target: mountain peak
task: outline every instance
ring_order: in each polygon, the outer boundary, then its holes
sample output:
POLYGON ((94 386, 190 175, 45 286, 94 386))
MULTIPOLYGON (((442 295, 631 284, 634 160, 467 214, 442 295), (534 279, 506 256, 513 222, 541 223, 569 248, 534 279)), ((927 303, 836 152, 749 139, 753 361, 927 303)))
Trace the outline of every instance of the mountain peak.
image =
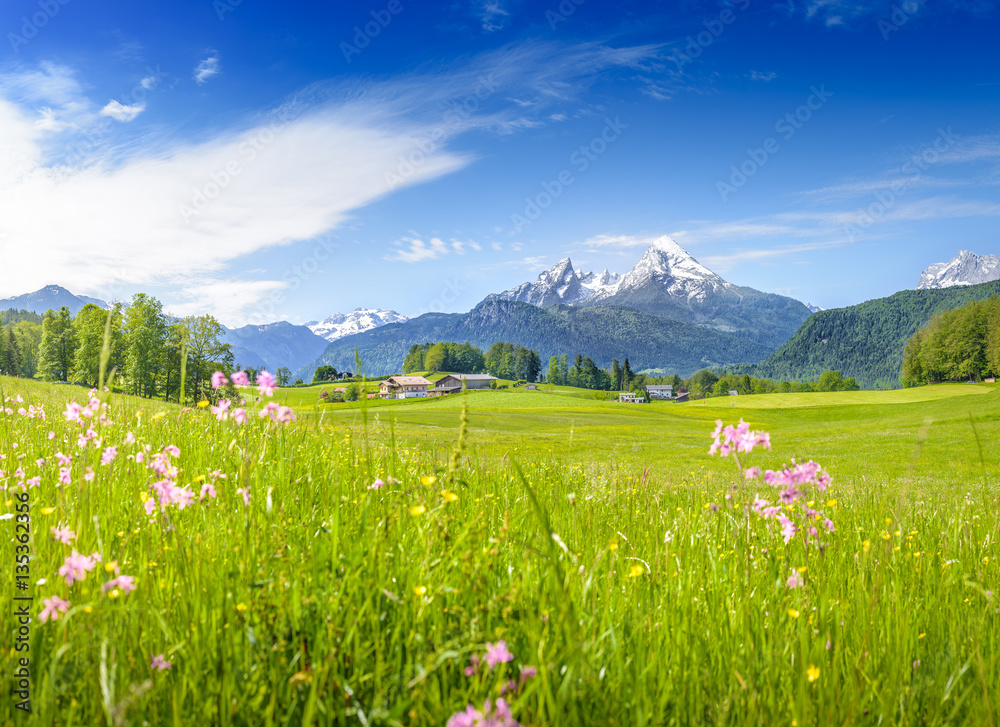
POLYGON ((1000 279, 1000 257, 993 255, 980 255, 967 250, 960 250, 957 256, 948 262, 936 263, 923 270, 916 289, 944 288, 960 285, 974 285, 1000 279))
POLYGON ((330 341, 392 323, 400 323, 409 319, 405 316, 391 310, 360 307, 349 313, 334 313, 321 322, 311 321, 305 324, 313 333, 330 341))

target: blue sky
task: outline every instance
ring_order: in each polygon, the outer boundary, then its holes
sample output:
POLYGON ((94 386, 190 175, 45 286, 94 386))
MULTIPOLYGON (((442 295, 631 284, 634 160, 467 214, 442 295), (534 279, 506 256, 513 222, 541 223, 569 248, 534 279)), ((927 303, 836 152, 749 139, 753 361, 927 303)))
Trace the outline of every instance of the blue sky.
POLYGON ((666 233, 727 280, 827 307, 844 306, 915 286, 922 269, 964 250, 1000 254, 1000 62, 997 9, 991 0, 880 2, 837 0, 644 3, 587 1, 415 3, 411 0, 341 3, 216 0, 85 3, 81 0, 8 0, 0 11, 0 241, 5 263, 0 298, 53 283, 106 300, 153 292, 175 313, 211 312, 229 325, 285 319, 298 323, 361 306, 391 308, 405 314, 468 310, 488 294, 525 282, 567 254, 583 269, 629 270, 650 240, 666 233))

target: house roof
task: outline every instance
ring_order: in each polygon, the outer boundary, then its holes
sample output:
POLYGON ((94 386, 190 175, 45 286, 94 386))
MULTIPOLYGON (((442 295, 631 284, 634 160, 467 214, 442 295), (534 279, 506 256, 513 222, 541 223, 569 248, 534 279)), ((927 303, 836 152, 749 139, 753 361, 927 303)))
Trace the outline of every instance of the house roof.
POLYGON ((645 389, 655 391, 666 390, 673 390, 673 385, 647 385, 645 389))
POLYGON ((393 376, 384 381, 379 385, 386 384, 400 386, 406 386, 423 385, 432 386, 432 382, 421 376, 393 376))
POLYGON ((451 377, 462 380, 474 381, 481 380, 493 380, 497 378, 489 374, 448 374, 445 378, 451 377))

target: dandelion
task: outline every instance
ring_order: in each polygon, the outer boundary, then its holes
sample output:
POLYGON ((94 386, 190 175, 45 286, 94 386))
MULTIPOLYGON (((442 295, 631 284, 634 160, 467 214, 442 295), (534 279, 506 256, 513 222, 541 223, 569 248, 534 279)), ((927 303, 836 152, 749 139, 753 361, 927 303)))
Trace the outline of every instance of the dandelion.
POLYGON ((627 577, 632 578, 640 576, 645 573, 645 568, 640 564, 636 563, 631 566, 627 575, 627 577))
POLYGON ((161 653, 153 657, 151 661, 151 668, 162 671, 171 669, 172 663, 164 658, 164 654, 161 653))
POLYGON ((457 501, 459 498, 457 494, 450 490, 443 490, 441 494, 445 502, 449 503, 457 501))
POLYGON ((70 603, 57 596, 53 596, 48 599, 43 599, 43 609, 39 615, 39 622, 44 623, 51 619, 54 621, 58 619, 60 613, 66 614, 70 606, 70 603))
POLYGON ((418 505, 410 508, 409 511, 412 516, 417 516, 421 515, 426 512, 426 507, 422 505, 418 505))
POLYGON ((428 487, 432 486, 437 480, 436 476, 430 475, 426 475, 421 477, 420 481, 423 486, 428 487))
POLYGON ((820 669, 814 665, 810 665, 810 666, 807 670, 807 677, 809 682, 815 682, 819 678, 820 674, 820 669))
POLYGON ((487 643, 487 650, 484 659, 489 668, 493 668, 499 664, 509 662, 513 660, 513 656, 508 649, 505 641, 501 640, 495 644, 487 643))
POLYGON ((197 407, 200 408, 205 408, 209 406, 210 402, 207 400, 201 400, 197 402, 197 407))

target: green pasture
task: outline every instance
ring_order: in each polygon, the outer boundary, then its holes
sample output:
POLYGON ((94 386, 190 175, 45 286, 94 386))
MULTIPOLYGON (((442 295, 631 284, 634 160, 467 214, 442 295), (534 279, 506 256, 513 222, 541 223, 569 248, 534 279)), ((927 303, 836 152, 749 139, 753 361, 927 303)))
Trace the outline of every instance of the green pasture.
MULTIPOLYGON (((86 391, 0 377, 7 412, 0 413, 0 480, 7 489, 0 505, 0 587, 10 614, 15 594, 30 599, 27 635, 6 615, 0 633, 0 725, 444 725, 452 714, 504 697, 521 725, 988 725, 997 721, 1000 690, 1000 523, 1000 387, 947 384, 905 391, 746 397, 680 404, 627 405, 602 401, 580 390, 475 392, 439 399, 322 407, 286 427, 255 415, 242 428, 207 411, 115 395, 83 425, 61 415, 70 397, 83 404, 86 391), (775 502, 779 492, 759 481, 747 484, 732 459, 707 455, 716 418, 735 423, 741 416, 770 434, 774 451, 746 454, 743 464, 777 468, 792 457, 818 460, 834 477, 828 490, 807 489, 821 533, 788 541, 749 506, 757 495, 775 502), (179 448, 170 481, 196 495, 186 506, 146 509, 155 484, 165 476, 149 467, 169 445, 179 448), (26 498, 30 526, 24 590, 17 587, 18 508, 26 498), (70 585, 59 571, 73 550, 96 557, 91 569, 70 585), (29 658, 31 714, 17 709, 18 658, 29 658), (512 658, 488 669, 481 659, 502 639, 512 658), (43 601, 65 599, 65 611, 42 623, 43 601), (135 578, 133 592, 108 585, 121 574, 135 578), (68 545, 52 536, 56 527, 74 532, 68 545), (62 485, 58 453, 71 459, 62 485), (18 479, 36 477, 38 486, 19 487, 18 479), (196 497, 211 482, 218 496, 196 497)), ((303 390, 277 392, 288 403, 303 390)))

